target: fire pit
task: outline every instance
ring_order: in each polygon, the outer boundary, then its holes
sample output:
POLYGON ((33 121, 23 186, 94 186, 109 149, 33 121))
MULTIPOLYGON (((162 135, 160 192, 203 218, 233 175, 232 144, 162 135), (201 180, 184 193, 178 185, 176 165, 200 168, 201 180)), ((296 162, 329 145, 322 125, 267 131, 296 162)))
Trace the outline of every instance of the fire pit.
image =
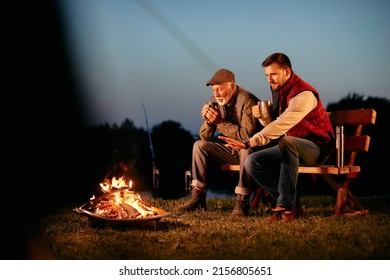
POLYGON ((75 212, 87 216, 92 226, 103 226, 108 225, 112 226, 127 225, 137 225, 152 224, 156 229, 156 223, 162 218, 171 215, 171 213, 155 207, 142 200, 140 195, 131 190, 132 183, 131 180, 127 186, 121 177, 118 181, 115 177, 111 183, 105 182, 100 185, 105 194, 97 198, 92 197, 88 203, 74 209, 75 212))

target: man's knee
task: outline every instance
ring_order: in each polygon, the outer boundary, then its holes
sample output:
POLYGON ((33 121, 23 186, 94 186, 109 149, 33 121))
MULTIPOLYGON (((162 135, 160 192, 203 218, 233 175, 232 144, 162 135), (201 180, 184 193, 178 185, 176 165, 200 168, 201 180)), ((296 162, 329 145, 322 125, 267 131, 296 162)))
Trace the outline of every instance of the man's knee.
POLYGON ((286 150, 287 149, 292 149, 290 148, 295 147, 295 143, 294 141, 295 137, 287 136, 283 136, 279 141, 279 149, 281 152, 286 150))
POLYGON ((193 149, 194 153, 196 151, 205 150, 205 148, 207 145, 207 141, 203 140, 196 140, 193 145, 193 149))
POLYGON ((242 149, 241 148, 240 153, 239 155, 241 159, 245 159, 251 154, 251 150, 249 149, 242 149))
POLYGON ((253 160, 253 154, 248 154, 246 158, 243 163, 244 169, 248 172, 250 172, 252 170, 253 160))

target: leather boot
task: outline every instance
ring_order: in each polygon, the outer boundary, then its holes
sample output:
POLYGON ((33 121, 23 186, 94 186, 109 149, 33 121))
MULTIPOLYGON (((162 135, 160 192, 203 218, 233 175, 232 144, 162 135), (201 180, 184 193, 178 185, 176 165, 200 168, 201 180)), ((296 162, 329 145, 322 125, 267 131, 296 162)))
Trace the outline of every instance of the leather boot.
POLYGON ((231 215, 236 216, 245 216, 249 215, 249 210, 250 206, 249 197, 248 195, 243 195, 237 194, 236 196, 234 209, 233 210, 231 214, 231 215))
POLYGON ((191 196, 184 204, 179 206, 174 209, 174 212, 191 211, 197 210, 198 209, 202 209, 207 210, 206 199, 206 194, 204 191, 197 188, 193 187, 191 196))

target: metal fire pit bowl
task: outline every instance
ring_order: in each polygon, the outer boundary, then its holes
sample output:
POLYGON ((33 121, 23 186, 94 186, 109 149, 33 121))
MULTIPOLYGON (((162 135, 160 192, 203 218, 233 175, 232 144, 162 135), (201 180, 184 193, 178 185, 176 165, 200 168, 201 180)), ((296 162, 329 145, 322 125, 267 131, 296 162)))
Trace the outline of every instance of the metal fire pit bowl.
POLYGON ((91 206, 90 202, 78 207, 74 208, 73 211, 82 215, 87 216, 92 227, 117 226, 138 226, 136 227, 143 226, 153 226, 155 230, 158 222, 162 218, 167 217, 171 215, 172 213, 163 210, 150 205, 146 203, 156 214, 156 215, 138 218, 108 218, 101 215, 96 214, 88 210, 91 206))
POLYGON ((117 226, 143 226, 143 225, 147 226, 151 225, 156 229, 158 221, 162 218, 170 216, 172 213, 162 210, 152 206, 152 209, 157 213, 157 215, 141 218, 129 218, 117 219, 107 218, 100 215, 95 214, 89 211, 82 208, 83 206, 79 208, 75 208, 74 211, 82 215, 87 216, 92 227, 117 226))

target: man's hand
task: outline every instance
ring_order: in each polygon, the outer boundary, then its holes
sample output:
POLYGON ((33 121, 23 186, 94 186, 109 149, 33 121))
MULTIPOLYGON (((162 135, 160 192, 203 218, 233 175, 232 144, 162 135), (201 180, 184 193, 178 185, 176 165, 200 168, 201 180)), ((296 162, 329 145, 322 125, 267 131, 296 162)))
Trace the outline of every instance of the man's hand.
POLYGON ((238 150, 245 149, 245 145, 243 141, 234 139, 228 137, 222 136, 218 136, 218 138, 225 142, 226 142, 225 146, 232 149, 238 150))
POLYGON ((260 119, 261 115, 260 105, 261 103, 262 102, 258 101, 258 104, 253 106, 252 109, 252 114, 255 118, 260 119))
POLYGON ((218 107, 216 105, 213 109, 213 107, 210 107, 209 103, 207 103, 202 107, 201 114, 202 118, 210 125, 212 124, 216 125, 222 121, 221 114, 218 107))

